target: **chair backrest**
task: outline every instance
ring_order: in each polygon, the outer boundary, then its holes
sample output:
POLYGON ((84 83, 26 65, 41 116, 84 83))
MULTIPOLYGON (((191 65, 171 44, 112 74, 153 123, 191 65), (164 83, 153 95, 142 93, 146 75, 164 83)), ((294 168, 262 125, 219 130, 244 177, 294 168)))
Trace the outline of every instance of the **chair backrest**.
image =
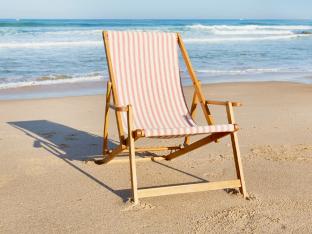
MULTIPOLYGON (((177 33, 151 32, 108 31, 106 41, 110 52, 106 55, 111 57, 111 67, 108 67, 114 75, 114 81, 120 106, 129 104, 133 105, 134 123, 135 129, 143 129, 176 128, 193 126, 195 125, 189 113, 184 97, 179 73, 177 33)), ((127 127, 126 115, 123 113, 122 122, 125 131, 127 127)))

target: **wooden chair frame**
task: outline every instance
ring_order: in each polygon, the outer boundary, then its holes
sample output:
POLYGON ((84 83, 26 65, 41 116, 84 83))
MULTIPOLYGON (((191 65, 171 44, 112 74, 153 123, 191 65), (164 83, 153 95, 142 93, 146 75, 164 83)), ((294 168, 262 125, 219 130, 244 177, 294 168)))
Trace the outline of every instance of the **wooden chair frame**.
MULTIPOLYGON (((192 80, 195 91, 194 92, 192 104, 190 111, 192 118, 194 118, 197 106, 200 104, 208 124, 213 125, 214 121, 209 109, 208 105, 220 105, 226 107, 227 116, 229 124, 234 124, 235 128, 235 132, 224 132, 211 134, 195 142, 190 143, 190 136, 185 136, 184 145, 174 146, 150 147, 135 147, 135 141, 145 136, 144 130, 138 129, 133 129, 133 113, 131 105, 124 106, 120 106, 117 94, 115 82, 115 76, 113 71, 107 32, 103 31, 103 37, 109 73, 109 80, 107 84, 106 102, 104 124, 103 159, 96 161, 97 164, 105 164, 109 162, 121 153, 127 152, 129 155, 131 180, 132 200, 135 204, 139 202, 139 198, 194 192, 231 188, 239 188, 245 199, 248 195, 246 189, 239 147, 237 135, 238 126, 235 123, 233 111, 233 107, 242 105, 237 102, 209 101, 205 99, 201 87, 200 82, 197 78, 181 37, 177 32, 177 41, 189 74, 192 80), (196 183, 192 184, 139 189, 137 183, 136 162, 151 160, 171 160, 212 142, 216 142, 227 135, 230 135, 232 144, 237 179, 217 182, 196 183), (109 149, 108 144, 108 135, 109 113, 110 108, 115 110, 120 143, 115 149, 109 149), (165 151, 170 150, 169 155, 158 157, 153 157, 135 158, 135 152, 146 152, 165 151), (128 132, 126 138, 122 127, 121 116, 121 112, 127 112, 128 132), (111 95, 113 98, 113 104, 110 103, 111 95)), ((116 159, 115 162, 123 162, 128 161, 128 159, 116 159)))

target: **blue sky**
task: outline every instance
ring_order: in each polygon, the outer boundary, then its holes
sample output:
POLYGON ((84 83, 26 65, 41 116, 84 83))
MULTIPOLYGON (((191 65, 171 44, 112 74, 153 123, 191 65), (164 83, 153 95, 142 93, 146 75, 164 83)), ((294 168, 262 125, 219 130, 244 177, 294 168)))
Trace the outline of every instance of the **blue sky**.
POLYGON ((0 0, 0 18, 104 18, 135 19, 142 18, 146 19, 153 18, 159 19, 180 18, 260 18, 266 19, 273 18, 304 19, 312 19, 312 0, 153 0, 151 1, 145 0, 54 0, 0 0))

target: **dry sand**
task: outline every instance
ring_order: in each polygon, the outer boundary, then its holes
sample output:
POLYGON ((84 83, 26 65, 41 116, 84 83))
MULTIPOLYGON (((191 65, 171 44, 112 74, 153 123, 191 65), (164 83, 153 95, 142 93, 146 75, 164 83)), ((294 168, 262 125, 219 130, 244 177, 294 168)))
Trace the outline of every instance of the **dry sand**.
MULTIPOLYGON (((101 153, 104 103, 104 96, 84 96, 36 100, 0 101, 0 233, 191 233, 312 233, 312 85, 285 83, 237 83, 235 84, 216 84, 203 87, 205 94, 210 99, 241 101, 245 106, 235 109, 236 118, 241 127, 239 134, 247 188, 251 200, 245 200, 236 192, 214 191, 142 199, 138 206, 133 206, 127 199, 129 192, 129 164, 111 164, 99 166, 85 160, 101 153)), ((138 162, 138 172, 139 186, 165 185, 204 180, 213 181, 234 178, 234 168, 228 139, 224 139, 220 143, 207 146, 170 162, 138 162)), ((224 107, 216 107, 212 109, 219 123, 225 121, 224 107)), ((111 128, 111 139, 117 139, 116 128, 111 128)), ((159 144, 167 141, 149 141, 140 144, 159 144)), ((191 88, 186 88, 187 99, 191 99, 192 93, 191 88)), ((202 114, 197 121, 203 122, 202 114)), ((182 142, 176 138, 175 143, 182 142)))

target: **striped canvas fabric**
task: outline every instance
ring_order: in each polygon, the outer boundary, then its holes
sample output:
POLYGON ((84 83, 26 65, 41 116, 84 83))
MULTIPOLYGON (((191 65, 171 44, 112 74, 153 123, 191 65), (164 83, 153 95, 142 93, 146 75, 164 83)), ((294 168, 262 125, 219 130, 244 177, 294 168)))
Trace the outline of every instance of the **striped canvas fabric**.
MULTIPOLYGON (((133 108, 134 125, 135 129, 143 129, 146 137, 172 137, 199 134, 234 131, 234 125, 230 124, 221 125, 199 126, 193 121, 189 113, 184 97, 179 74, 177 35, 174 33, 150 32, 128 32, 108 31, 108 42, 119 102, 121 106, 131 104, 133 108)), ((126 133, 127 131, 127 124, 126 113, 122 117, 122 123, 126 133)))

